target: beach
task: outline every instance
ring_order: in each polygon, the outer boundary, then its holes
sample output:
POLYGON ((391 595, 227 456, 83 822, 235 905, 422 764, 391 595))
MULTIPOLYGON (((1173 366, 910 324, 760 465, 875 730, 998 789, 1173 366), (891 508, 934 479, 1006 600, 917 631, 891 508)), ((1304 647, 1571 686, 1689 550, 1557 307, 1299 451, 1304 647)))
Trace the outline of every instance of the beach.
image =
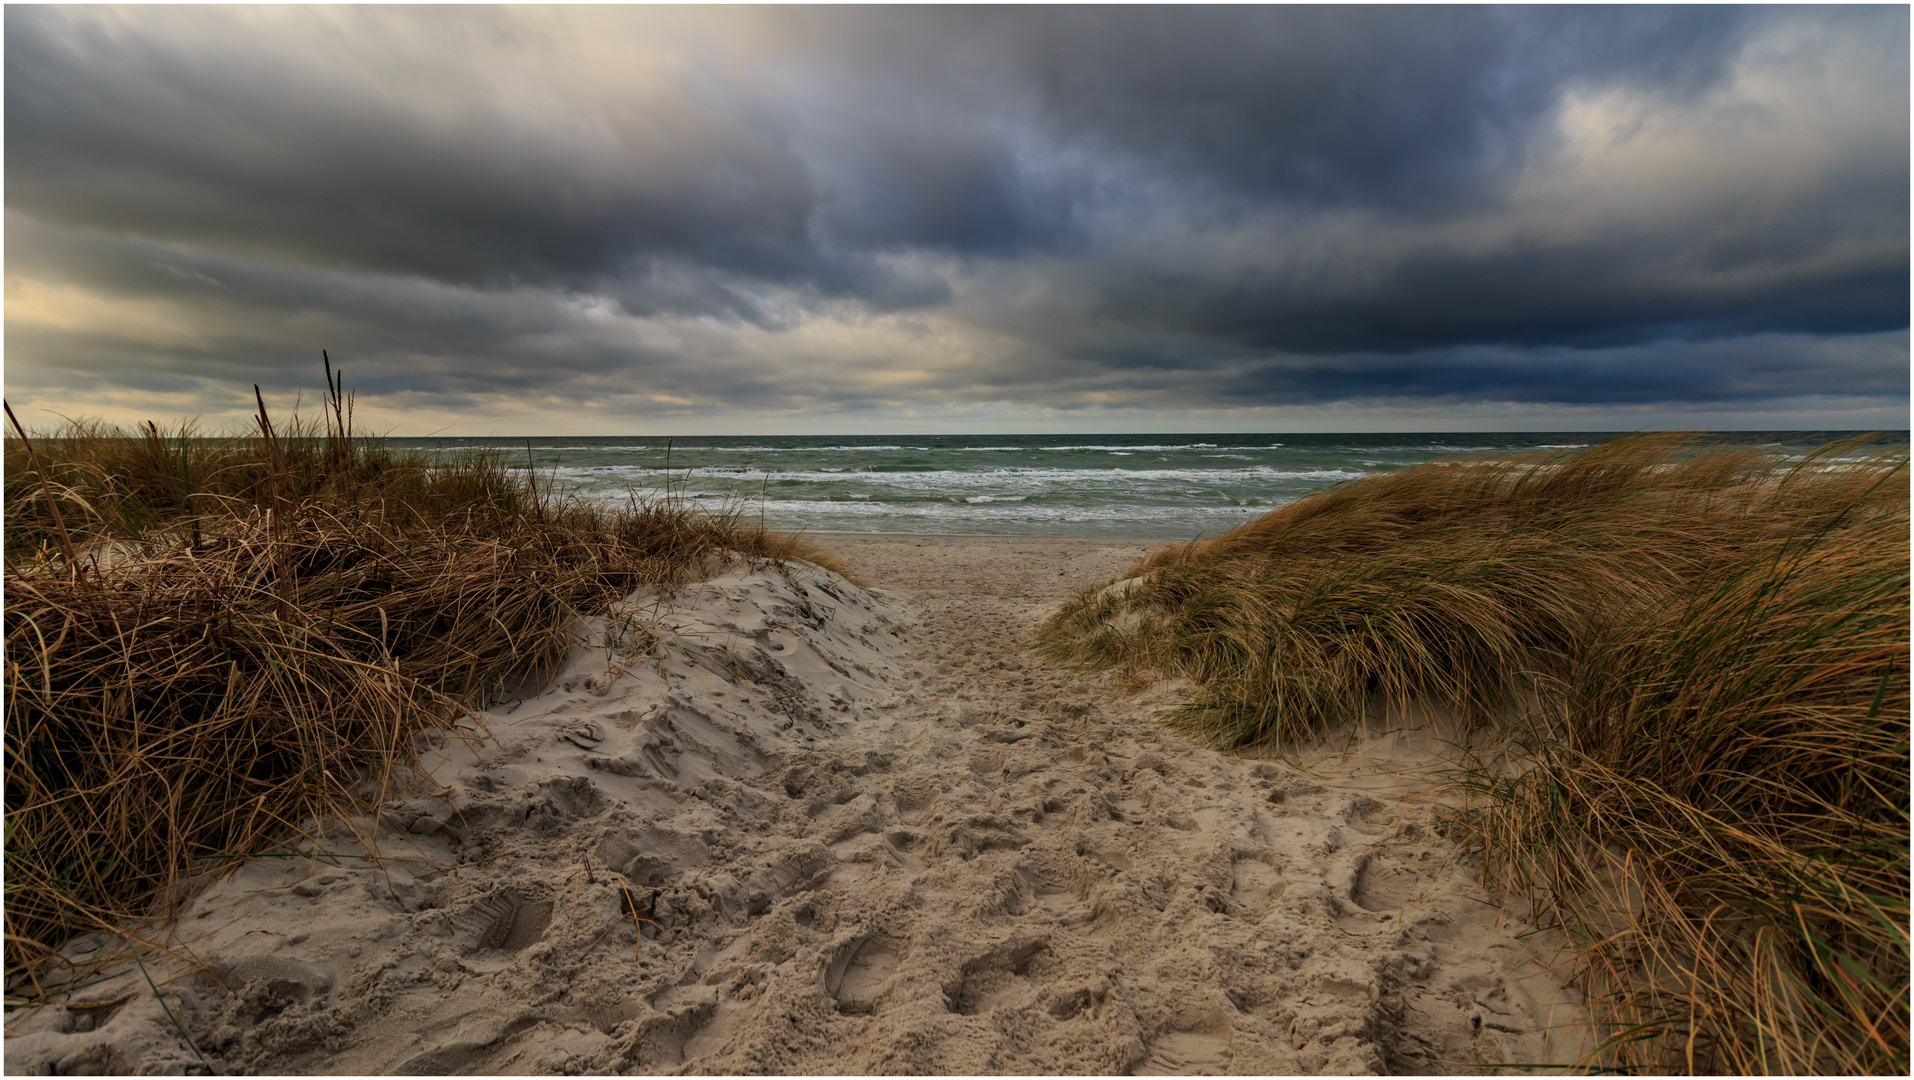
MULTIPOLYGON (((800 563, 713 562, 709 581, 664 593, 634 593, 618 613, 590 620, 567 668, 476 718, 465 739, 432 739, 410 791, 385 791, 381 815, 339 822, 286 857, 256 858, 192 898, 175 928, 147 928, 140 967, 124 958, 59 1004, 8 1010, 9 1071, 229 1071, 275 1073, 1447 1073, 1571 1057, 1573 996, 1543 970, 1552 938, 1525 923, 1519 901, 1485 893, 1442 831, 1432 739, 1368 732, 1348 754, 1317 751, 1290 762, 1214 752, 1155 726, 1176 685, 1121 699, 1091 678, 1046 665, 1023 646, 1042 619, 1075 590, 1111 579, 1162 541, 1093 538, 816 535, 869 589, 800 563)), ((86 934, 67 946, 74 960, 112 946, 86 934)))
POLYGON ((282 6, 16 4, 6 10, 10 358, 0 445, 5 1073, 187 1075, 1914 1075, 1914 696, 1907 6, 1462 7, 282 6))

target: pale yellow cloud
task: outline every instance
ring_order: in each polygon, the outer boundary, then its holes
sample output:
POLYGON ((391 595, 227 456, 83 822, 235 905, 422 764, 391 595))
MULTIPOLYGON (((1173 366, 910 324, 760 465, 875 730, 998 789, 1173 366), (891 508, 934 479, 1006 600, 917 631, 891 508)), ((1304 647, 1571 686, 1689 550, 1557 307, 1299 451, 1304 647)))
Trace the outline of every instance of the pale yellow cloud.
POLYGON ((105 295, 73 284, 9 275, 5 282, 5 320, 8 326, 34 327, 114 336, 133 344, 161 347, 203 346, 205 325, 194 313, 164 299, 105 295))

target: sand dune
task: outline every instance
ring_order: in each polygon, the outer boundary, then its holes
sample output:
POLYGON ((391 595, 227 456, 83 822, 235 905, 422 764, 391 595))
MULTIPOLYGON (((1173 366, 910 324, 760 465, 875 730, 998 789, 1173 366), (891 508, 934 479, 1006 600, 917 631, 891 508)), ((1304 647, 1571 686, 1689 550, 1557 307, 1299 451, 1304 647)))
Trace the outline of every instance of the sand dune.
POLYGON ((667 596, 634 594, 620 612, 590 622, 587 643, 555 679, 478 717, 469 740, 440 740, 424 757, 431 780, 388 795, 382 815, 333 831, 322 855, 257 859, 194 898, 166 945, 56 1005, 7 1012, 9 1072, 216 1070, 264 1072, 1290 1073, 1447 1072, 1559 1058, 1571 998, 1534 961, 1550 940, 1476 885, 1439 827, 1429 772, 1440 743, 1376 733, 1346 757, 1319 753, 1295 763, 1220 755, 1168 736, 1149 722, 1174 688, 1119 701, 1087 679, 1043 665, 1020 644, 1070 590, 1122 572, 1147 542, 1013 538, 828 537, 875 584, 869 591, 813 568, 730 563, 706 582, 667 596))

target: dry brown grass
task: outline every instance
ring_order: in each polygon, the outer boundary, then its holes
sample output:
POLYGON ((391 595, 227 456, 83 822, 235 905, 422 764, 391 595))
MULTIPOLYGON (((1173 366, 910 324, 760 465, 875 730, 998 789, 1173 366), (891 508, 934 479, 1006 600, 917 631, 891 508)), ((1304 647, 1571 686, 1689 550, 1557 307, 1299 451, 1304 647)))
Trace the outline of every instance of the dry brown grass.
POLYGON ((1578 665, 1557 706, 1514 735, 1534 767, 1512 779, 1479 772, 1470 785, 1480 798, 1462 819, 1487 857, 1488 878, 1537 896, 1584 944, 1576 963, 1606 1035, 1603 1064, 1648 1072, 1906 1074, 1909 1042, 1909 827, 1908 521, 1905 513, 1750 545, 1667 606, 1647 610, 1605 633, 1578 665))
POLYGON ((1542 680, 1564 677, 1604 627, 1674 595, 1754 541, 1818 529, 1831 520, 1906 512, 1904 458, 1890 454, 1833 465, 1832 450, 1805 462, 1784 462, 1750 449, 1707 449, 1682 436, 1640 436, 1526 461, 1444 461, 1375 476, 1328 489, 1208 541, 1160 550, 1133 566, 1129 588, 1088 588, 1048 620, 1038 644, 1052 658, 1111 673, 1133 687, 1180 675, 1198 684, 1200 694, 1168 719, 1183 732, 1226 746, 1279 745, 1319 735, 1362 715, 1374 703, 1430 702, 1474 722, 1488 723, 1542 680))
POLYGON ((1280 509, 1234 532, 1145 558, 1124 587, 1085 590, 1045 624, 1041 649, 1139 688, 1167 675, 1195 682, 1196 698, 1166 719, 1179 730, 1223 746, 1284 745, 1322 735, 1377 705, 1434 704, 1473 727, 1500 723, 1516 701, 1540 708, 1507 732, 1533 767, 1513 779, 1482 769, 1463 786, 1473 799, 1461 818, 1495 882, 1530 894, 1583 942, 1577 966, 1604 1040, 1592 1065, 1638 1071, 1904 1073, 1908 1070, 1909 920, 1909 489, 1904 446, 1867 456, 1850 443, 1792 461, 1677 436, 1640 436, 1527 462, 1441 462, 1349 483, 1280 509))
POLYGON ((703 513, 668 498, 613 508, 555 499, 492 456, 428 462, 351 435, 349 402, 332 391, 325 420, 275 431, 262 402, 259 432, 242 437, 202 439, 188 426, 132 432, 81 424, 30 441, 15 431, 6 442, 6 957, 10 980, 42 970, 64 938, 87 929, 113 933, 131 918, 165 914, 190 874, 273 843, 303 822, 354 807, 366 780, 414 760, 414 732, 449 725, 507 684, 555 667, 575 644, 569 627, 636 588, 675 584, 700 573, 706 554, 720 548, 772 559, 827 557, 800 539, 765 531, 742 512, 703 513))

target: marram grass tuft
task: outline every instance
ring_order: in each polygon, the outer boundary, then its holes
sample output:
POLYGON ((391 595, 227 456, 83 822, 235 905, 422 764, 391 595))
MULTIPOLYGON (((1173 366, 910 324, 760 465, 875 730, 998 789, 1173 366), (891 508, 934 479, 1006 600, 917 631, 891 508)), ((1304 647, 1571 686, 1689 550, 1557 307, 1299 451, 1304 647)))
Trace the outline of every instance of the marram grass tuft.
POLYGON ((1562 700, 1515 735, 1532 767, 1513 779, 1480 773, 1471 782, 1478 797, 1462 817, 1486 856, 1489 880, 1540 895, 1582 942, 1583 985, 1608 1029, 1608 1063, 1645 1072, 1906 1074, 1909 1063, 1909 755, 1908 520, 1904 514, 1839 523, 1811 533, 1751 544, 1667 606, 1648 610, 1604 634, 1575 668, 1562 700))
POLYGON ((1383 709, 1432 704, 1469 727, 1503 726, 1527 766, 1517 777, 1480 770, 1463 785, 1461 816, 1493 882, 1529 893, 1584 944, 1576 965, 1602 1044, 1588 1065, 1641 1071, 1905 1073, 1909 1066, 1909 485, 1904 447, 1863 456, 1854 442, 1790 458, 1675 436, 1637 436, 1529 461, 1443 461, 1357 481, 1306 498, 1215 539, 1152 554, 1119 583, 1082 592, 1044 625, 1038 646, 1053 658, 1110 673, 1131 689, 1171 675, 1191 679, 1195 696, 1165 722, 1221 747, 1286 746, 1383 709))
POLYGON ((506 684, 553 668, 574 645, 569 626, 637 588, 695 578, 710 551, 823 560, 820 552, 737 511, 708 513, 669 498, 611 508, 555 498, 494 455, 432 460, 351 435, 349 404, 333 387, 323 423, 298 421, 277 432, 262 403, 257 432, 204 439, 189 425, 129 432, 82 423, 45 436, 11 431, 6 442, 5 697, 5 940, 10 992, 55 960, 62 939, 86 930, 114 933, 130 919, 165 914, 190 874, 282 840, 300 821, 349 809, 363 784, 414 760, 414 732, 452 724, 506 684))

